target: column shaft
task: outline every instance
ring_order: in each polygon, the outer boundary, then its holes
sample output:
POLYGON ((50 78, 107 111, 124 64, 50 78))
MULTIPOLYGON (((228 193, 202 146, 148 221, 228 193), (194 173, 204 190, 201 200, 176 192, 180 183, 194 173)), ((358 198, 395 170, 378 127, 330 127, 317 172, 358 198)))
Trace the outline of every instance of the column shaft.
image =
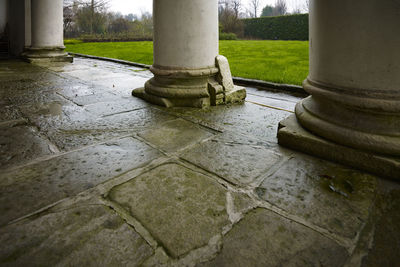
MULTIPOLYGON (((400 1, 392 0, 381 1, 377 0, 366 1, 360 0, 331 0, 325 1, 311 0, 310 15, 310 70, 308 78, 303 83, 304 89, 312 95, 296 105, 296 117, 301 126, 322 139, 338 144, 336 152, 328 153, 319 148, 320 154, 333 160, 346 163, 376 172, 385 173, 382 169, 386 168, 392 170, 386 173, 400 173, 400 161, 395 159, 387 162, 387 166, 378 166, 374 159, 378 156, 382 158, 400 158, 400 35, 395 33, 399 32, 400 22, 400 1), (360 157, 349 159, 340 150, 344 151, 343 147, 347 147, 359 152, 360 157)), ((277 134, 282 144, 288 142, 284 130, 277 134)), ((319 149, 307 149, 315 151, 319 149)))
POLYGON ((151 70, 155 76, 146 83, 144 88, 135 89, 132 94, 150 102, 168 107, 175 106, 181 106, 202 107, 226 102, 226 92, 235 92, 230 94, 237 96, 229 98, 235 101, 243 100, 245 93, 242 87, 237 94, 238 88, 227 88, 216 80, 220 70, 216 64, 216 59, 218 55, 218 0, 175 0, 171 1, 159 0, 153 0, 154 36, 154 61, 151 70))
POLYGON ((72 58, 67 56, 67 53, 64 52, 63 35, 63 0, 32 0, 31 5, 31 46, 25 54, 29 61, 41 60, 60 61, 72 61, 72 58))

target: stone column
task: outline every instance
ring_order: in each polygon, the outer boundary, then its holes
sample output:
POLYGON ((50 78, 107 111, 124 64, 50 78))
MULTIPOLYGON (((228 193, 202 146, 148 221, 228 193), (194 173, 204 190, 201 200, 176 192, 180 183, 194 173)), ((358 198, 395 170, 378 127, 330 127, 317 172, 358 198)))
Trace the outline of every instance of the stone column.
POLYGON ((63 41, 63 0, 32 0, 31 5, 31 45, 24 54, 29 61, 72 61, 72 57, 69 57, 64 50, 65 49, 63 41))
POLYGON ((311 96, 298 103, 296 107, 297 123, 292 119, 282 122, 278 135, 280 143, 300 150, 393 178, 400 178, 400 36, 399 32, 400 22, 400 2, 396 0, 373 0, 369 1, 359 0, 331 0, 325 1, 311 0, 310 21, 310 70, 308 78, 303 82, 303 87, 311 96), (303 132, 297 122, 309 132, 303 132))
MULTIPOLYGON (((217 74, 221 72, 216 65, 216 58, 218 54, 218 0, 173 0, 169 1, 161 0, 153 0, 154 35, 154 60, 151 70, 155 76, 145 84, 145 88, 134 89, 133 95, 143 98, 150 102, 168 107, 173 106, 183 106, 202 107, 216 104, 219 92, 223 97, 224 86, 216 81, 217 74), (214 95, 214 98, 210 99, 210 89, 214 95)), ((240 88, 243 96, 244 89, 240 88)))
POLYGON ((31 25, 31 20, 32 22, 31 15, 31 0, 25 0, 25 51, 27 48, 28 50, 31 45, 31 32, 32 34, 31 25))

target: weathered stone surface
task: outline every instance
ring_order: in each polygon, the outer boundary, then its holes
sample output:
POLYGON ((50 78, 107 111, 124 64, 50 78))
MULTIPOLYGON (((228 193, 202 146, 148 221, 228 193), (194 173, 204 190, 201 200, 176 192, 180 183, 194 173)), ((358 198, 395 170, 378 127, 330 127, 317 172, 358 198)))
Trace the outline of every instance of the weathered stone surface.
POLYGON ((239 133, 256 137, 266 141, 277 143, 276 134, 279 122, 288 116, 293 113, 273 109, 245 102, 247 103, 239 105, 230 105, 218 106, 200 110, 190 109, 174 109, 169 112, 174 112, 179 116, 184 116, 193 121, 199 123, 199 122, 218 129, 224 129, 239 133))
POLYGON ((295 107, 296 103, 302 99, 301 97, 292 96, 290 95, 277 92, 263 90, 259 90, 255 88, 248 88, 247 86, 246 90, 247 92, 246 101, 255 103, 273 108, 286 110, 287 111, 294 112, 295 107))
POLYGON ((378 205, 374 220, 377 224, 374 224, 374 231, 372 241, 367 248, 367 253, 364 254, 365 256, 362 261, 362 266, 397 266, 399 261, 398 257, 398 253, 400 250, 400 190, 398 185, 397 190, 393 190, 389 192, 382 194, 378 197, 378 205))
MULTIPOLYGON (((141 131, 149 127, 153 127, 158 124, 170 120, 175 119, 175 117, 160 112, 150 108, 121 112, 113 113, 112 106, 107 105, 108 102, 91 105, 83 108, 73 105, 63 105, 61 114, 55 116, 51 114, 39 115, 41 114, 27 114, 31 120, 39 127, 60 150, 67 151, 88 145, 91 145, 111 139, 141 131)), ((117 110, 124 109, 123 104, 118 108, 114 108, 117 110)))
POLYGON ((293 115, 279 123, 280 127, 278 134, 279 144, 294 149, 329 160, 333 160, 341 163, 374 173, 380 176, 398 180, 400 176, 400 158, 392 156, 375 154, 367 151, 356 149, 335 143, 317 136, 306 130, 297 122, 295 115, 293 115))
POLYGON ((88 65, 84 64, 82 64, 82 60, 78 58, 74 58, 74 64, 72 64, 65 62, 53 62, 53 63, 48 65, 47 68, 52 71, 57 72, 61 72, 59 73, 65 72, 72 71, 89 69, 90 68, 88 65))
POLYGON ((230 195, 231 193, 233 204, 233 211, 236 213, 241 213, 246 211, 250 209, 255 205, 253 201, 252 201, 250 197, 242 193, 232 193, 231 191, 230 195))
POLYGON ((345 262, 348 255, 345 249, 336 244, 335 242, 326 238, 310 229, 282 217, 272 212, 261 209, 257 209, 251 212, 230 231, 223 239, 223 247, 221 253, 213 260, 198 266, 342 266, 345 262))
POLYGON ((273 175, 265 179, 256 192, 263 199, 291 213, 299 216, 314 224, 326 229, 341 236, 353 239, 362 228, 364 223, 368 218, 371 206, 373 204, 376 187, 376 178, 370 175, 366 174, 321 160, 302 155, 298 155, 291 159, 273 175))
POLYGON ((164 247, 169 254, 174 257, 179 257, 193 249, 206 245, 211 238, 221 232, 224 225, 229 224, 225 206, 226 198, 225 189, 207 176, 197 173, 177 164, 167 164, 158 167, 124 184, 113 188, 109 194, 109 198, 123 207, 134 217, 139 220, 164 247))
POLYGON ((234 86, 234 88, 228 92, 225 93, 225 103, 228 104, 235 103, 239 103, 244 101, 246 97, 246 88, 244 87, 238 86, 234 86))
POLYGON ((72 71, 62 73, 79 79, 85 81, 94 83, 98 83, 100 79, 101 80, 109 78, 107 79, 112 79, 116 77, 121 77, 121 74, 116 74, 111 71, 104 68, 91 68, 87 69, 80 69, 72 71))
POLYGON ((88 95, 76 96, 69 99, 80 106, 88 105, 101 102, 116 101, 122 98, 119 97, 114 94, 109 92, 98 92, 91 94, 88 95))
POLYGON ((32 160, 45 155, 49 155, 55 152, 54 147, 50 144, 44 139, 39 134, 34 128, 26 126, 15 126, 17 127, 5 128, 0 127, 0 169, 5 169, 13 166, 20 165, 24 164, 32 160))
POLYGON ((0 106, 1 110, 0 117, 0 123, 6 121, 23 119, 23 117, 17 106, 11 105, 7 105, 8 100, 0 100, 0 106))
POLYGON ((219 54, 216 58, 216 65, 219 69, 219 72, 218 77, 220 82, 224 88, 224 89, 227 92, 231 91, 235 88, 234 87, 233 81, 229 65, 227 58, 219 54))
POLYGON ((254 181, 257 177, 265 173, 270 168, 280 160, 280 156, 274 153, 266 147, 259 144, 256 140, 227 133, 216 137, 204 143, 200 144, 184 153, 181 157, 194 164, 214 173, 235 184, 249 184, 254 181))
POLYGON ((106 117, 122 113, 126 113, 134 111, 141 108, 147 107, 147 104, 143 100, 129 96, 129 98, 122 98, 116 101, 100 102, 85 106, 85 110, 97 117, 106 117))
MULTIPOLYGON (((366 223, 360 234, 355 251, 347 263, 352 266, 396 266, 399 248, 398 191, 383 190, 352 172, 339 172, 345 176, 333 177, 326 171, 319 171, 326 161, 310 160, 305 156, 278 146, 275 139, 278 122, 292 113, 278 109, 290 109, 299 98, 282 93, 247 88, 252 103, 214 107, 207 109, 171 109, 155 108, 141 100, 127 96, 131 84, 152 76, 148 71, 96 60, 80 59, 64 68, 60 63, 48 65, 43 68, 12 60, 0 61, 0 120, 0 126, 11 132, 13 128, 36 135, 26 129, 32 124, 39 137, 47 137, 64 151, 79 149, 71 153, 64 153, 45 162, 4 170, 0 174, 0 265, 36 265, 56 265, 136 265, 158 263, 182 265, 194 265, 215 256, 218 249, 223 251, 214 261, 207 263, 216 266, 255 265, 264 263, 280 265, 334 265, 339 257, 346 259, 346 252, 310 229, 326 229, 349 249, 355 231, 359 231, 360 225, 366 223), (205 154, 195 145, 201 159, 210 153, 214 159, 204 163, 204 173, 226 159, 225 152, 237 160, 233 169, 242 166, 246 175, 245 168, 252 166, 251 173, 261 173, 251 187, 264 183, 255 191, 262 199, 248 195, 248 185, 240 184, 226 190, 210 178, 171 163, 163 169, 157 168, 113 189, 124 194, 125 219, 134 221, 128 214, 133 215, 166 250, 169 255, 180 259, 171 259, 158 247, 158 255, 143 261, 150 253, 140 245, 138 249, 127 241, 137 233, 124 224, 116 230, 96 217, 101 211, 91 212, 86 204, 68 208, 72 198, 55 207, 12 225, 5 225, 11 220, 26 215, 65 197, 75 195, 115 176, 115 183, 130 178, 123 172, 161 156, 158 152, 133 139, 108 147, 98 144, 107 140, 136 134, 151 129, 156 132, 164 132, 156 128, 165 124, 173 130, 180 118, 201 125, 224 132, 216 136, 218 149, 224 151, 219 157, 206 142, 205 154), (254 215, 257 211, 244 215, 264 200, 286 211, 285 216, 303 222, 307 229, 290 219, 285 219, 266 210, 261 211, 270 215, 254 215), (269 162, 268 151, 296 159, 285 164, 282 160, 268 169, 256 160, 259 154, 269 162), (261 152, 241 159, 238 155, 243 147, 251 153, 261 147, 261 152), (66 72, 86 70, 84 80, 72 77, 66 72), (282 239, 275 229, 282 230, 282 226, 290 230, 282 239), (81 107, 70 100, 88 97, 81 107), (227 235, 221 247, 219 238, 221 231, 227 235), (75 219, 75 209, 86 217, 75 219), (112 98, 89 98, 93 95, 99 96, 103 94, 112 98), (269 216, 273 223, 266 225, 264 218, 269 216), (58 73, 53 73, 45 68, 57 69, 58 73), (331 261, 326 260, 325 254, 331 254, 331 261), (313 177, 322 173, 323 177, 313 177), (302 158, 307 164, 300 163, 302 158)), ((312 143, 307 139, 297 139, 301 133, 293 131, 286 136, 290 143, 309 148, 311 152, 337 153, 323 142, 312 143)), ((98 190, 87 190, 80 198, 99 199, 98 190)), ((18 130, 5 141, 7 147, 20 138, 18 130)), ((151 243, 151 238, 145 230, 138 227, 137 231, 151 243)), ((342 148, 336 152, 349 158, 354 158, 350 152, 342 148)), ((30 137, 24 138, 17 147, 22 149, 30 137)), ((387 171, 387 165, 378 165, 382 173, 387 171)), ((333 170, 345 168, 331 163, 333 170)), ((16 157, 26 157, 21 153, 15 153, 16 157)), ((4 149, 4 156, 13 151, 4 149)), ((40 148, 36 152, 38 157, 42 156, 40 148)), ((142 244, 137 238, 131 243, 142 244)), ((22 159, 14 164, 26 164, 22 159)), ((224 167, 229 174, 229 165, 224 167)))
POLYGON ((0 174, 0 214, 2 214, 0 221, 1 225, 60 200, 91 188, 124 172, 141 166, 151 160, 159 156, 159 153, 155 150, 133 138, 125 138, 120 140, 91 147, 78 151, 66 154, 41 162, 8 172, 4 172, 0 174))
POLYGON ((165 123, 153 129, 149 129, 138 134, 151 143, 155 145, 165 151, 170 152, 178 151, 209 137, 211 137, 213 134, 207 131, 192 123, 182 119, 177 119, 165 123))
POLYGON ((80 205, 81 206, 60 210, 54 209, 39 216, 26 219, 17 223, 0 228, 0 265, 5 266, 120 266, 137 266, 153 254, 151 247, 138 234, 110 209, 104 206, 80 205))
POLYGON ((133 88, 137 88, 143 86, 148 79, 148 77, 143 77, 131 76, 131 74, 127 74, 125 75, 120 77, 116 77, 112 79, 105 79, 97 81, 96 84, 103 86, 108 91, 119 95, 128 97, 132 98, 131 92, 133 88))

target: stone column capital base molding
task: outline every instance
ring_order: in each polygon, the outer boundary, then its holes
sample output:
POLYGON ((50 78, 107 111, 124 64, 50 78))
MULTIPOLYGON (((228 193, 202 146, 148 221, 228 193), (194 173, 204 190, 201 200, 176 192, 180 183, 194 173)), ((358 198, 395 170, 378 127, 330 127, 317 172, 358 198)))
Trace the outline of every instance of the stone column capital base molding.
POLYGON ((207 68, 191 69, 165 67, 153 65, 150 69, 155 76, 147 81, 144 88, 137 88, 132 91, 132 95, 143 99, 151 103, 167 107, 195 107, 200 108, 217 105, 244 101, 246 95, 246 91, 244 87, 234 86, 228 63, 225 57, 219 56, 216 59, 216 66, 211 66, 207 68), (219 63, 222 59, 224 63, 219 63))
POLYGON ((73 62, 73 57, 69 56, 67 52, 64 51, 65 47, 64 46, 61 46, 57 47, 43 47, 37 48, 31 47, 27 48, 25 52, 21 56, 27 61, 31 63, 40 62, 73 62))

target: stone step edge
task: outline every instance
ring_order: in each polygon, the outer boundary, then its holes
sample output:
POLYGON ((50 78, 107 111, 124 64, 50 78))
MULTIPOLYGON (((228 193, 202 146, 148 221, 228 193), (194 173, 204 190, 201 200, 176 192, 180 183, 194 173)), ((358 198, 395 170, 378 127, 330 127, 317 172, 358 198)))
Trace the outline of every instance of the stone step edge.
MULTIPOLYGON (((254 87, 265 90, 269 91, 272 89, 282 91, 289 93, 294 93, 299 94, 303 96, 308 96, 309 94, 304 90, 302 86, 287 84, 282 84, 253 79, 244 78, 238 77, 232 77, 235 84, 254 87)), ((69 55, 93 59, 106 61, 128 65, 148 69, 150 69, 151 65, 149 65, 123 60, 105 57, 96 56, 77 53, 72 52, 68 52, 69 55)))

